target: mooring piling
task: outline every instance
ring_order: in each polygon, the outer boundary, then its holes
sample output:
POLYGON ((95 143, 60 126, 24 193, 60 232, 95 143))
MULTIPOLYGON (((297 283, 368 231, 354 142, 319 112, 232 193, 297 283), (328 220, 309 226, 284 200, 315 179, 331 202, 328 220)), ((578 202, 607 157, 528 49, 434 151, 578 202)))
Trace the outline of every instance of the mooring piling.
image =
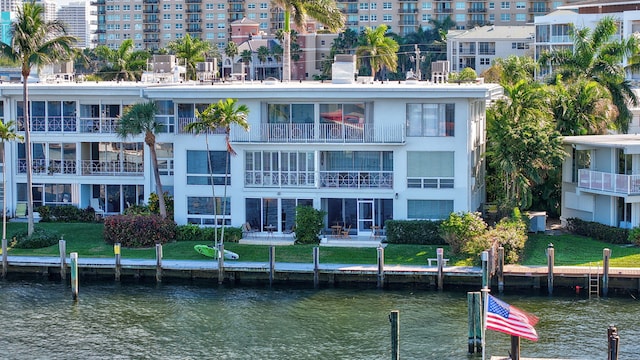
POLYGON ((2 248, 2 278, 5 278, 8 270, 8 267, 7 246, 8 248, 7 239, 3 237, 1 246, 2 248))
POLYGON ((313 248, 313 252, 314 282, 314 288, 319 288, 319 254, 320 256, 319 247, 317 246, 313 248))
POLYGON ((608 294, 609 280, 609 270, 610 262, 611 250, 608 248, 604 248, 603 251, 603 268, 602 289, 602 293, 605 298, 608 294))
POLYGON ((547 282, 548 294, 551 295, 553 294, 554 280, 554 273, 553 275, 554 267, 554 248, 553 243, 549 243, 547 248, 546 250, 548 266, 547 278, 547 282))
POLYGON ((272 286, 274 280, 275 274, 275 245, 274 247, 273 245, 269 247, 269 286, 272 286))
POLYGON ((66 242, 61 235, 61 239, 59 241, 59 245, 60 267, 60 275, 62 280, 66 280, 66 242))
POLYGON ((468 308, 468 353, 470 354, 482 352, 482 299, 480 292, 467 292, 468 308))
POLYGON ((399 316, 399 310, 392 310, 389 316, 390 324, 391 322, 391 350, 392 354, 391 359, 394 360, 400 360, 400 343, 399 339, 400 335, 399 316))
POLYGON ((156 281, 161 283, 162 279, 162 258, 163 254, 162 249, 162 245, 158 243, 157 243, 155 249, 156 247, 156 281))
POLYGON ((79 300, 78 299, 78 284, 79 286, 78 279, 78 253, 73 251, 70 255, 70 259, 71 261, 70 265, 71 269, 70 274, 71 272, 71 279, 72 299, 75 301, 79 300))
POLYGON ((377 288, 381 290, 384 286, 384 249, 382 246, 378 246, 377 249, 377 288))
POLYGON ((607 360, 618 360, 619 348, 619 337, 617 329, 614 325, 610 325, 607 330, 608 340, 608 356, 607 360))
POLYGON ((224 245, 221 241, 217 246, 218 252, 218 282, 219 285, 223 284, 224 280, 224 245))
POLYGON ((437 248, 436 250, 437 272, 437 286, 438 290, 443 290, 444 284, 444 273, 443 269, 444 263, 444 252, 443 248, 437 248))
POLYGON ((121 243, 117 242, 118 243, 114 243, 114 247, 115 265, 115 279, 116 281, 120 281, 121 271, 121 243))
POLYGON ((500 246, 499 248, 498 246, 498 257, 497 272, 498 290, 500 294, 502 294, 504 290, 504 256, 505 252, 504 251, 504 247, 500 246))

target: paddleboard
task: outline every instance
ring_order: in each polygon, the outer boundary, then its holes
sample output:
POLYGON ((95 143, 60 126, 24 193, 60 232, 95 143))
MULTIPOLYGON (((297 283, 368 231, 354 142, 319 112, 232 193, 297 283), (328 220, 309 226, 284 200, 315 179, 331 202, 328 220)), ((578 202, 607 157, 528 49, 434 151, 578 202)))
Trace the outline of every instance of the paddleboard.
MULTIPOLYGON (((194 248, 195 251, 204 256, 214 258, 218 258, 218 250, 212 246, 204 245, 195 245, 194 248)), ((224 259, 235 260, 240 259, 238 254, 228 250, 224 250, 224 259)))

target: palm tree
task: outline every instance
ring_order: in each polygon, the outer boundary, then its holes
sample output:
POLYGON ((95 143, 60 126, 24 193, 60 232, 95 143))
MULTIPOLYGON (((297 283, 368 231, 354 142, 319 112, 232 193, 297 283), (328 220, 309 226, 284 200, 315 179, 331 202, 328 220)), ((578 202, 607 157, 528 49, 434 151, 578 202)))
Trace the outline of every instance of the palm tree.
POLYGON ((175 53, 175 55, 179 58, 185 59, 186 67, 186 74, 188 79, 192 80, 196 80, 196 63, 205 61, 205 55, 210 51, 211 45, 209 42, 201 40, 200 38, 192 38, 189 33, 182 38, 178 39, 168 44, 168 48, 175 53))
POLYGON ((144 134, 144 140, 149 148, 159 202, 159 208, 160 214, 164 219, 167 216, 163 190, 158 167, 156 148, 156 134, 162 130, 162 125, 157 122, 155 118, 157 111, 157 106, 153 101, 142 103, 137 103, 126 108, 119 120, 117 129, 116 129, 118 136, 124 139, 130 136, 134 136, 144 134))
MULTIPOLYGON (((252 60, 253 54, 251 50, 246 49, 242 51, 242 52, 240 55, 245 67, 248 67, 250 64, 252 60)), ((249 74, 251 80, 252 78, 252 71, 249 71, 249 74)))
POLYGON ((104 45, 99 46, 95 49, 95 53, 105 62, 105 66, 100 69, 98 73, 104 80, 116 80, 133 81, 140 80, 142 73, 146 68, 149 53, 145 51, 134 51, 134 46, 132 38, 123 41, 117 50, 111 49, 104 45))
POLYGON ((40 66, 53 63, 59 60, 67 60, 73 53, 72 45, 76 41, 75 37, 67 35, 64 24, 59 20, 49 21, 44 21, 44 8, 33 1, 23 3, 22 7, 18 9, 15 21, 11 28, 11 44, 0 43, 0 47, 3 57, 20 64, 23 84, 24 125, 27 172, 27 192, 28 202, 27 206, 28 216, 28 235, 32 234, 34 229, 33 210, 32 175, 32 155, 30 137, 30 118, 28 88, 28 80, 33 65, 40 66))
POLYGON ((364 58, 371 70, 371 76, 375 77, 376 73, 384 68, 395 71, 397 67, 397 53, 399 46, 397 42, 391 38, 385 36, 388 27, 384 24, 374 29, 367 27, 364 31, 361 43, 356 50, 356 54, 360 63, 364 58))
POLYGON ((633 115, 628 108, 629 104, 638 105, 638 99, 631 89, 631 84, 626 78, 625 70, 622 63, 626 58, 632 58, 640 53, 640 47, 637 39, 633 35, 627 39, 611 40, 618 30, 615 20, 610 17, 604 17, 592 30, 588 28, 577 29, 572 26, 569 30, 569 34, 573 42, 573 47, 569 49, 556 49, 542 53, 539 59, 540 65, 549 66, 554 70, 549 79, 552 84, 557 79, 556 75, 561 75, 563 81, 570 82, 580 78, 584 78, 596 81, 606 88, 609 92, 613 103, 618 109, 617 115, 615 119, 615 129, 626 132, 633 115))
POLYGON ((294 23, 298 29, 304 29, 305 20, 307 16, 312 18, 324 25, 331 31, 336 31, 344 25, 344 17, 334 0, 273 0, 275 6, 281 8, 284 12, 283 51, 283 81, 291 81, 291 30, 290 26, 292 16, 294 23))
MULTIPOLYGON (((194 131, 196 135, 204 132, 207 149, 207 156, 209 163, 209 170, 212 175, 213 173, 209 152, 208 133, 220 128, 224 129, 225 135, 225 144, 228 155, 226 161, 224 190, 222 210, 226 209, 227 193, 227 182, 229 170, 229 156, 237 155, 230 142, 230 134, 231 126, 235 125, 247 130, 249 129, 247 118, 250 109, 245 105, 241 105, 237 106, 237 99, 230 98, 211 105, 201 113, 196 114, 199 121, 193 122, 185 126, 186 131, 194 131)), ((212 190, 214 201, 214 221, 216 225, 218 224, 216 207, 215 202, 215 192, 213 179, 211 179, 212 190)), ((224 242, 225 223, 223 220, 222 225, 221 242, 224 242)), ((217 232, 216 230, 215 244, 217 247, 217 232)))
POLYGON ((263 68, 263 77, 261 78, 265 79, 266 77, 266 67, 264 64, 271 53, 271 51, 265 46, 260 46, 257 50, 257 56, 263 68))
POLYGON ((15 123, 12 121, 10 121, 5 124, 0 119, 0 139, 3 143, 3 147, 2 156, 3 154, 2 163, 4 164, 3 169, 3 222, 2 241, 6 240, 6 215, 7 211, 6 200, 6 160, 5 162, 6 151, 5 142, 18 140, 19 141, 23 141, 25 137, 18 135, 15 131, 15 123))
POLYGON ((592 80, 583 79, 568 84, 560 80, 556 80, 556 84, 553 88, 552 107, 556 124, 556 128, 563 136, 586 135, 594 135, 605 134, 615 116, 616 107, 612 105, 611 97, 607 89, 597 82, 592 80))

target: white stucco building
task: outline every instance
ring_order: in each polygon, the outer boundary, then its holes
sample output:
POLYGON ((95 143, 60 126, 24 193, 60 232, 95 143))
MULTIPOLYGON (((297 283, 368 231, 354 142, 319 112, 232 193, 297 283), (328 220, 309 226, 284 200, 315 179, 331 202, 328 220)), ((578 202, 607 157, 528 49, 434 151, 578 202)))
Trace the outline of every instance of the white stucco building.
MULTIPOLYGON (((368 234, 373 226, 383 226, 386 219, 440 219, 455 211, 476 211, 484 202, 485 103, 503 92, 499 85, 437 85, 420 82, 371 84, 286 83, 154 84, 115 82, 86 83, 34 84, 30 88, 35 206, 72 204, 83 208, 97 203, 107 215, 120 213, 127 207, 147 200, 150 193, 155 191, 149 155, 141 136, 123 140, 115 135, 118 117, 126 106, 137 102, 155 101, 160 109, 156 120, 164 125, 164 131, 157 136, 157 147, 163 186, 174 195, 176 222, 214 225, 214 205, 220 215, 219 222, 239 226, 247 221, 258 230, 273 224, 278 232, 289 230, 294 223, 295 205, 304 204, 327 211, 326 227, 337 221, 350 225, 353 234, 368 234), (183 126, 194 121, 195 109, 202 110, 210 104, 226 98, 235 98, 249 107, 250 131, 232 128, 230 141, 238 156, 230 156, 226 209, 222 208, 227 153, 224 134, 217 132, 208 135, 213 175, 209 172, 206 136, 186 133, 183 126), (212 192, 212 180, 215 188, 215 200, 212 192)), ((5 147, 8 189, 6 195, 10 212, 27 199, 25 144, 9 143, 5 147)), ((6 83, 0 84, 0 112, 4 119, 16 119, 23 125, 22 86, 6 83)))

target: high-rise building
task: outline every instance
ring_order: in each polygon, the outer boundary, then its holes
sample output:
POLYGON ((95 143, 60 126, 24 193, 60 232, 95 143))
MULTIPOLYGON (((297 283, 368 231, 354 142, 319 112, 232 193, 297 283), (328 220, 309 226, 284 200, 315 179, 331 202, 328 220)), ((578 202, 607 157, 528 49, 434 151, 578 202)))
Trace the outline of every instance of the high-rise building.
POLYGON ((0 11, 3 12, 14 12, 21 6, 22 6, 23 1, 21 0, 0 0, 0 11))
POLYGON ((40 5, 43 6, 44 10, 44 20, 47 21, 51 21, 55 20, 57 15, 56 12, 56 2, 52 0, 36 0, 35 3, 40 5))
POLYGON ((79 48, 88 48, 93 47, 94 44, 91 40, 96 28, 92 24, 97 22, 95 15, 91 15, 91 9, 87 1, 71 2, 67 5, 62 5, 57 12, 57 18, 65 23, 66 27, 68 33, 78 38, 76 45, 79 48))
MULTIPOLYGON (((274 8, 270 0, 144 0, 132 2, 128 0, 92 0, 90 5, 95 6, 98 19, 96 44, 117 48, 126 39, 133 39, 136 49, 157 49, 165 47, 169 42, 183 37, 187 34, 212 42, 222 49, 231 38, 230 23, 245 18, 257 22, 260 31, 271 34, 282 28, 283 14, 281 10, 274 8)), ((404 35, 432 26, 432 20, 442 22, 449 16, 455 23, 457 29, 473 28, 478 25, 519 26, 533 23, 535 17, 546 14, 563 5, 577 2, 573 0, 556 1, 542 0, 506 1, 468 0, 454 1, 450 0, 336 0, 345 15, 346 27, 359 32, 365 28, 386 24, 393 32, 404 35)))

